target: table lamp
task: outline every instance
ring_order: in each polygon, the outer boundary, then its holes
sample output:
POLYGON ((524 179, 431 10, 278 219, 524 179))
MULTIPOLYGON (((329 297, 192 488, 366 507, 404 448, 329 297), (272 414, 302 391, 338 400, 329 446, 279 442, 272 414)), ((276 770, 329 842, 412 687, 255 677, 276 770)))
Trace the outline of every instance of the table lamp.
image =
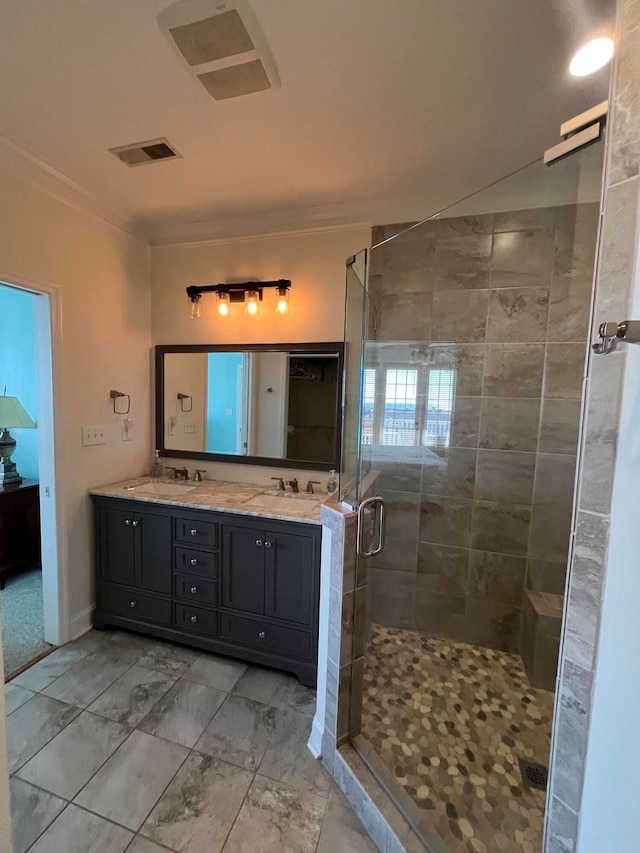
POLYGON ((23 479, 16 470, 16 464, 10 460, 16 448, 16 441, 9 432, 10 428, 32 429, 36 428, 36 424, 29 415, 16 397, 6 395, 6 386, 5 393, 0 398, 0 485, 20 484, 23 479))

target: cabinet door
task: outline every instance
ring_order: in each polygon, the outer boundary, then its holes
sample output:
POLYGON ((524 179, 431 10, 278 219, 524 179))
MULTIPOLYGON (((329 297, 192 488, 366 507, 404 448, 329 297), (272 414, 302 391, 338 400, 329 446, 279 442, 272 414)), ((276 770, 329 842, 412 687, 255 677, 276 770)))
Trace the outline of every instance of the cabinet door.
POLYGON ((135 528, 133 527, 134 513, 128 510, 105 508, 100 511, 100 569, 102 579, 131 586, 135 586, 134 555, 134 536, 135 528))
POLYGON ((284 620, 308 625, 312 625, 314 593, 314 551, 312 539, 302 535, 279 533, 272 533, 267 530, 265 544, 265 615, 284 620))
POLYGON ((135 580, 135 586, 139 588, 160 593, 170 594, 172 590, 172 524, 170 516, 141 513, 135 513, 135 561, 136 565, 135 580))
POLYGON ((263 529, 236 527, 225 525, 223 529, 223 548, 221 578, 221 607, 258 614, 264 614, 264 566, 265 550, 264 546, 265 534, 263 529))

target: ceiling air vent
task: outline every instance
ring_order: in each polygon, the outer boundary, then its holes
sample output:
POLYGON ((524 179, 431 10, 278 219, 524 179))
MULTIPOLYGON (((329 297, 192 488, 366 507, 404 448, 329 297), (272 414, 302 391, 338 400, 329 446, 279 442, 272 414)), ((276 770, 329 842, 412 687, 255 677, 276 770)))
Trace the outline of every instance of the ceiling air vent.
POLYGON ((157 19, 160 28, 193 78, 199 81, 214 99, 223 100, 275 88, 280 85, 276 66, 264 36, 248 0, 180 0, 161 12, 157 19))
POLYGON ((109 149, 115 156, 128 166, 137 166, 161 160, 180 158, 180 154, 173 148, 166 139, 162 138, 109 149))

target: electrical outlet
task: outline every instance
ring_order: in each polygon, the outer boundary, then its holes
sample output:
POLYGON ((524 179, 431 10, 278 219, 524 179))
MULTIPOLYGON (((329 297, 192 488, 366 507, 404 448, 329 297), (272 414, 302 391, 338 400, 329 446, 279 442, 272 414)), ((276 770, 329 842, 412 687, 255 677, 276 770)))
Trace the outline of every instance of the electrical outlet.
POLYGON ((185 421, 184 426, 184 434, 196 434, 196 421, 185 421))
POLYGON ((105 435, 105 431, 104 427, 100 425, 83 427, 82 428, 82 446, 86 446, 103 445, 107 443, 105 435))

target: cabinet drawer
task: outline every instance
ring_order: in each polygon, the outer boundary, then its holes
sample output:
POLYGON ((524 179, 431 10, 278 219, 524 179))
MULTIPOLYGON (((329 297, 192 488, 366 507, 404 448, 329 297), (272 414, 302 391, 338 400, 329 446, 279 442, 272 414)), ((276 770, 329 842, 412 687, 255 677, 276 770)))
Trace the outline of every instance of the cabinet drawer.
POLYGON ((213 579, 217 579, 218 575, 218 557, 217 553, 175 547, 175 569, 179 571, 190 572, 201 575, 205 575, 213 579))
POLYGON ((216 606, 218 602, 218 584, 217 580, 213 580, 198 578, 193 576, 176 573, 174 576, 174 592, 176 597, 188 601, 216 606))
POLYGON ((167 624, 171 623, 171 601, 167 599, 162 599, 143 594, 136 590, 128 589, 104 582, 101 586, 102 599, 101 609, 112 614, 134 619, 167 624))
POLYGON ((218 524, 214 522, 209 522, 199 519, 183 517, 177 517, 175 520, 175 541, 183 543, 188 543, 197 547, 216 548, 218 539, 218 524))
POLYGON ((268 651, 303 658, 309 658, 311 647, 311 635, 306 632, 274 625, 266 621, 234 616, 225 613, 220 615, 220 637, 249 645, 268 651))
POLYGON ((179 604, 174 604, 174 623, 176 626, 189 631, 206 635, 212 637, 217 636, 217 624, 218 612, 214 610, 207 610, 197 607, 179 604))

